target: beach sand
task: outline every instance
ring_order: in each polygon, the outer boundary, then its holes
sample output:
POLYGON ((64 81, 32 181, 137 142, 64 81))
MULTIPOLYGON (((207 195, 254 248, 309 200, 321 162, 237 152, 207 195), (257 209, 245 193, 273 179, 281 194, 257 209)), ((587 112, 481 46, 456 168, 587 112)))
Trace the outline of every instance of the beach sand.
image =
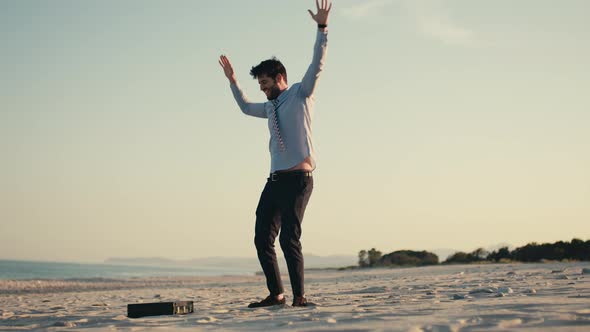
MULTIPOLYGON (((373 269, 346 271, 310 271, 306 273, 306 285, 308 298, 319 305, 314 308, 293 308, 289 306, 253 309, 247 309, 247 303, 263 298, 266 294, 264 279, 260 276, 195 277, 130 279, 124 280, 0 281, 0 331, 22 330, 30 331, 182 331, 230 330, 247 331, 278 330, 317 331, 590 331, 590 284, 589 263, 549 263, 545 264, 497 264, 438 266, 394 269, 373 269), (195 313, 179 316, 160 316, 131 319, 126 317, 126 305, 132 303, 169 301, 192 300, 195 306, 195 313)), ((289 305, 292 300, 288 286, 288 277, 284 275, 289 305)))

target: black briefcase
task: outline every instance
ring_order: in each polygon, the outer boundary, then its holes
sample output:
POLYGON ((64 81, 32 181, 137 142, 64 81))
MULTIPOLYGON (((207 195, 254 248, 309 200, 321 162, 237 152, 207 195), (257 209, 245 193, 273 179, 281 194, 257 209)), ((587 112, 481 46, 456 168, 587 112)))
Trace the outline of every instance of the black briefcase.
POLYGON ((194 312, 193 301, 177 301, 173 302, 144 303, 138 304, 128 304, 127 309, 129 318, 137 318, 147 316, 167 315, 186 314, 194 312))

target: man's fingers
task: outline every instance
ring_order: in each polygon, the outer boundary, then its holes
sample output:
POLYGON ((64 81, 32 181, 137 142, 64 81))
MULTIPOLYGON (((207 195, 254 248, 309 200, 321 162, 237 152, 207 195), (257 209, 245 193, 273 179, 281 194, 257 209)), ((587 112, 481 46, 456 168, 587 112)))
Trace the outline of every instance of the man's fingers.
MULTIPOLYGON (((320 11, 327 12, 328 12, 331 10, 332 6, 332 2, 329 0, 321 0, 321 4, 320 5, 320 0, 316 0, 316 5, 318 13, 319 15, 320 11)), ((308 10, 308 11, 313 19, 315 20, 316 16, 311 10, 308 10)))
POLYGON ((228 59, 225 55, 222 55, 221 58, 220 57, 222 63, 224 67, 228 66, 232 67, 231 66, 228 59))
POLYGON ((225 69, 228 68, 232 68, 231 63, 230 63, 228 58, 224 55, 221 55, 219 60, 219 64, 225 69))

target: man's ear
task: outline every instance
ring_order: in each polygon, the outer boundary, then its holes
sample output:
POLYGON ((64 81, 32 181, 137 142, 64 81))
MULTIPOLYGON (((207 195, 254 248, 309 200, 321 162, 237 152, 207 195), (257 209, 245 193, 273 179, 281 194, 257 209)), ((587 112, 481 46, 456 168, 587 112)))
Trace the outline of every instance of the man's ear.
POLYGON ((284 76, 282 76, 284 75, 280 73, 278 74, 277 74, 276 78, 276 82, 278 83, 287 84, 287 82, 284 76))

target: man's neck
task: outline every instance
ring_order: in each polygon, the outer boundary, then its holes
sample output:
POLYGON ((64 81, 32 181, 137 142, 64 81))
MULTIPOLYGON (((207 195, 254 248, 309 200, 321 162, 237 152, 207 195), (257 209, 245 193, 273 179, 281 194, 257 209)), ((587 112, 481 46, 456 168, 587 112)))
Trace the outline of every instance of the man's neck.
POLYGON ((284 92, 289 88, 287 87, 284 88, 279 90, 279 92, 276 97, 275 99, 274 97, 275 100, 279 98, 282 93, 283 95, 283 91, 284 92))

